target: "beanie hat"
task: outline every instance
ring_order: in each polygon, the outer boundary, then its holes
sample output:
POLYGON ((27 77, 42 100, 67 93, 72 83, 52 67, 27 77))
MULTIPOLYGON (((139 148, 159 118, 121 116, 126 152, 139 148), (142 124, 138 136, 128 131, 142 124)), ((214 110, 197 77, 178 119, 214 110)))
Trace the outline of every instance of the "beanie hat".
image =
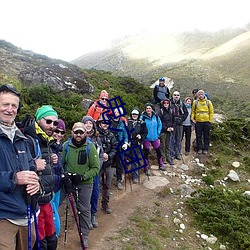
POLYGON ((1 92, 5 91, 14 93, 16 96, 20 96, 20 94, 15 88, 12 84, 5 84, 0 87, 0 92, 1 92))
POLYGON ((192 98, 190 97, 186 97, 184 101, 185 103, 189 100, 193 101, 192 100, 192 98))
POLYGON ((82 124, 83 122, 84 124, 88 121, 91 121, 94 125, 95 123, 94 119, 90 116, 86 115, 87 116, 83 116, 82 120, 82 124))
POLYGON ((204 90, 200 90, 196 93, 199 95, 200 94, 206 95, 205 94, 204 90))
POLYGON ((139 115, 140 113, 138 109, 133 109, 131 112, 131 114, 134 114, 139 115))
POLYGON ((58 124, 56 128, 57 129, 62 129, 60 130, 66 131, 66 127, 64 121, 62 119, 58 119, 58 124))
POLYGON ((53 109, 51 105, 44 105, 39 108, 37 110, 35 114, 35 118, 37 122, 38 121, 47 116, 54 116, 58 118, 58 116, 57 112, 53 109))
POLYGON ((166 102, 170 103, 170 100, 167 98, 166 98, 162 100, 161 103, 162 105, 165 101, 166 102))
POLYGON ((106 90, 102 90, 99 97, 101 100, 101 98, 105 98, 109 99, 109 95, 107 91, 106 90))

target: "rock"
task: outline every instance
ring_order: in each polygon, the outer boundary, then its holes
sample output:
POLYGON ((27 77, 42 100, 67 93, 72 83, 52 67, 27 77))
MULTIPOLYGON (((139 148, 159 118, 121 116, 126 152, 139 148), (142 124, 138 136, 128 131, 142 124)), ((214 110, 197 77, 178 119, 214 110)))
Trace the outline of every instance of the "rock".
POLYGON ((179 220, 181 219, 176 218, 174 218, 174 224, 178 225, 178 223, 179 225, 181 221, 179 220))
POLYGON ((209 237, 208 236, 204 234, 200 234, 202 235, 200 237, 205 240, 209 237))
POLYGON ((180 227, 183 231, 185 229, 185 225, 182 223, 181 222, 180 227))
POLYGON ((190 195, 196 191, 195 189, 194 189, 190 186, 186 184, 182 184, 177 188, 181 190, 181 194, 184 195, 190 195))
POLYGON ((206 239, 207 242, 211 244, 215 244, 217 240, 218 239, 214 236, 212 235, 206 239))
POLYGON ((243 194, 250 196, 250 191, 245 191, 243 194))
POLYGON ((144 183, 143 181, 143 186, 149 189, 155 189, 157 187, 161 186, 165 186, 169 184, 170 182, 164 177, 155 176, 151 176, 149 182, 148 179, 145 179, 144 183))
POLYGON ((180 170, 181 169, 185 171, 187 171, 189 169, 188 165, 183 164, 180 166, 180 170))
POLYGON ((236 161, 238 162, 233 162, 232 165, 233 167, 238 168, 240 166, 240 162, 236 161))
POLYGON ((220 245, 220 249, 222 250, 226 250, 226 246, 224 245, 220 245))
POLYGON ((230 170, 229 174, 227 175, 231 180, 237 182, 235 181, 240 181, 238 174, 233 170, 230 170))

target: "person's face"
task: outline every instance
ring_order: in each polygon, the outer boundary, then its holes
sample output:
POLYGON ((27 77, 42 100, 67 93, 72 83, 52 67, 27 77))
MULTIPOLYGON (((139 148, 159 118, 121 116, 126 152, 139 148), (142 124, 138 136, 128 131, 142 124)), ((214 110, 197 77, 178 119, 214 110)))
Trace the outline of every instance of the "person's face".
POLYGON ((173 99, 176 101, 178 101, 180 98, 180 94, 178 93, 174 93, 173 95, 173 99))
POLYGON ((186 103, 191 105, 192 102, 189 98, 186 102, 186 103))
POLYGON ((168 101, 164 101, 163 104, 164 107, 167 108, 169 107, 169 102, 168 101))
POLYGON ((104 105, 104 106, 108 106, 107 105, 108 98, 104 97, 102 98, 100 98, 100 103, 104 105))
POLYGON ((201 99, 201 100, 205 98, 205 94, 201 92, 199 93, 197 93, 199 99, 201 99))
POLYGON ((41 118, 38 122, 39 125, 42 129, 48 136, 52 136, 55 129, 58 124, 58 118, 55 116, 48 116, 41 118))
POLYGON ((165 86, 165 81, 159 81, 159 85, 163 86, 164 84, 165 86))
POLYGON ((132 118, 133 120, 137 120, 139 115, 137 114, 133 114, 132 112, 132 118))
POLYGON ((63 139, 65 135, 65 131, 61 129, 55 129, 53 133, 53 138, 55 139, 59 142, 63 139))
POLYGON ((103 130, 107 130, 109 126, 109 124, 108 124, 103 121, 100 122, 100 126, 103 130))
POLYGON ((93 125, 92 121, 86 121, 84 124, 84 126, 87 132, 89 132, 93 129, 93 125))
POLYGON ((9 125, 12 125, 15 119, 17 114, 17 110, 19 105, 19 97, 14 94, 10 92, 4 93, 5 92, 1 92, 0 95, 0 120, 9 125))
POLYGON ((72 136, 76 142, 81 143, 84 139, 86 136, 86 131, 80 130, 81 129, 77 129, 73 131, 72 132, 72 136))
POLYGON ((148 114, 152 114, 153 109, 152 108, 151 106, 146 106, 146 113, 148 114))

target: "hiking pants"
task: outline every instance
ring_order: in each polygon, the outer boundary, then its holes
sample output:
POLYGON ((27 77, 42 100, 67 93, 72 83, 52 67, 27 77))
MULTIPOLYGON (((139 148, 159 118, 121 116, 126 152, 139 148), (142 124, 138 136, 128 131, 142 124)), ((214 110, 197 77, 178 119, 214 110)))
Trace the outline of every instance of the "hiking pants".
MULTIPOLYGON (((16 225, 5 219, 0 219, 0 249, 9 250, 17 249, 20 250, 27 250, 28 248, 28 226, 20 226, 16 225)), ((36 239, 35 228, 34 223, 32 223, 32 228, 31 232, 32 236, 31 235, 32 241, 32 247, 34 244, 36 239)))
POLYGON ((183 131, 183 126, 181 125, 179 126, 175 126, 173 133, 173 150, 171 150, 172 154, 173 154, 172 156, 174 159, 174 156, 181 155, 181 143, 183 131))
POLYGON ((211 126, 210 122, 196 122, 196 133, 197 147, 197 151, 200 150, 207 150, 209 149, 210 135, 210 130, 211 126))
POLYGON ((168 162, 170 161, 170 132, 164 132, 160 134, 160 148, 162 157, 168 162))
POLYGON ((144 157, 147 162, 148 162, 148 159, 150 146, 151 144, 156 152, 158 163, 160 162, 161 157, 160 144, 160 140, 158 139, 154 141, 151 141, 145 140, 143 144, 144 148, 143 153, 144 151, 144 157))
POLYGON ((78 190, 77 192, 75 188, 73 192, 73 193, 76 203, 76 207, 79 214, 79 222, 80 229, 84 239, 85 236, 87 239, 89 234, 91 222, 91 206, 90 202, 92 193, 93 185, 94 184, 80 184, 78 185, 77 186, 78 190))
POLYGON ((104 202, 108 203, 109 201, 110 192, 111 184, 112 179, 113 171, 110 164, 110 166, 105 166, 105 163, 104 163, 101 169, 99 174, 102 179, 101 178, 101 183, 103 188, 102 189, 102 202, 104 202), (106 175, 105 176, 106 183, 103 183, 103 180, 104 176, 102 175, 106 175))
POLYGON ((119 156, 118 152, 117 152, 114 158, 114 162, 113 160, 116 170, 116 177, 117 181, 122 181, 123 166, 121 162, 120 156, 119 156))
POLYGON ((60 195, 60 190, 56 192, 53 197, 51 201, 50 202, 52 207, 54 223, 56 231, 56 236, 58 237, 60 233, 60 229, 61 227, 60 222, 59 211, 60 195))
POLYGON ((100 190, 100 179, 99 174, 94 177, 93 186, 93 188, 91 198, 91 214, 96 214, 98 209, 98 202, 100 190))
POLYGON ((185 135, 185 152, 190 152, 191 139, 191 135, 192 127, 191 125, 189 126, 183 126, 183 130, 182 139, 182 141, 185 135))

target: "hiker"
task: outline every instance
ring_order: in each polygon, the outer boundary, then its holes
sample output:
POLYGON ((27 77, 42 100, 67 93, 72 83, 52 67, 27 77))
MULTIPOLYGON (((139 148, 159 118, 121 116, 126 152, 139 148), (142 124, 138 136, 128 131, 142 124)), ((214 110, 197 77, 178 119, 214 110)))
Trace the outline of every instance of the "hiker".
POLYGON ((211 125, 213 121, 213 117, 214 111, 213 105, 211 101, 206 99, 204 90, 200 90, 197 92, 198 98, 198 100, 194 100, 192 106, 191 121, 196 124, 195 125, 197 148, 197 153, 200 154, 202 153, 206 155, 208 154, 210 137, 210 133, 211 125))
POLYGON ((175 157, 177 160, 181 160, 181 143, 183 130, 183 126, 182 124, 188 115, 188 112, 186 107, 182 102, 180 98, 180 92, 176 91, 174 91, 172 97, 170 101, 170 108, 172 109, 174 116, 174 129, 171 140, 172 149, 170 153, 171 153, 171 159, 172 161, 175 157))
POLYGON ((79 216, 80 233, 82 236, 82 240, 86 249, 88 246, 88 240, 91 222, 91 206, 90 202, 92 193, 93 185, 93 179, 99 171, 99 158, 98 153, 95 146, 86 136, 87 133, 84 124, 81 122, 76 122, 73 126, 71 131, 72 137, 65 142, 63 146, 62 158, 63 164, 64 169, 70 177, 72 182, 73 187, 73 194, 78 212, 79 216))
POLYGON ((191 142, 192 124, 191 119, 191 112, 192 108, 191 105, 192 101, 191 97, 186 97, 184 103, 185 107, 186 106, 188 113, 188 114, 187 118, 183 121, 182 126, 183 124, 183 128, 182 141, 184 137, 185 135, 185 154, 186 156, 189 155, 190 152, 191 142))
MULTIPOLYGON (((15 124, 15 119, 20 107, 20 95, 14 87, 8 83, 0 87, 0 148, 1 152, 0 157, 0 237, 0 249, 15 249, 24 250, 28 249, 28 219, 27 209, 28 201, 27 197, 30 196, 34 202, 33 196, 40 190, 39 178, 35 171, 35 164, 29 150, 27 140, 15 124)), ((31 239, 33 248, 36 238, 34 223, 32 223, 31 239)), ((35 213, 39 209, 36 205, 36 209, 35 213)))
POLYGON ((101 116, 97 122, 97 128, 99 132, 99 136, 101 141, 104 152, 103 157, 104 161, 100 170, 99 175, 101 179, 102 187, 102 198, 101 202, 103 211, 108 214, 111 214, 112 210, 109 206, 110 197, 110 193, 111 183, 113 174, 112 168, 111 168, 113 160, 116 154, 116 148, 118 144, 114 134, 109 130, 109 125, 106 121, 108 121, 108 117, 105 122, 103 118, 101 116))
POLYGON ((66 127, 64 122, 62 119, 58 119, 58 124, 55 129, 52 136, 55 140, 54 141, 51 145, 52 152, 56 154, 58 158, 58 160, 57 164, 53 164, 52 170, 53 172, 54 183, 54 187, 53 189, 54 195, 51 201, 51 202, 53 213, 54 222, 56 231, 56 236, 59 237, 61 224, 60 226, 59 207, 61 197, 62 179, 63 170, 62 163, 62 154, 61 156, 63 146, 62 139, 63 141, 66 131, 66 127))
MULTIPOLYGON (((28 137, 28 141, 30 146, 31 153, 37 164, 38 159, 39 160, 43 159, 46 164, 44 169, 37 169, 39 177, 44 189, 44 195, 38 198, 38 203, 40 207, 40 212, 38 216, 38 230, 41 249, 56 249, 57 245, 57 240, 54 222, 53 218, 53 214, 52 207, 50 202, 53 196, 53 191, 54 183, 52 171, 54 163, 56 165, 58 161, 58 157, 54 152, 53 154, 51 146, 55 141, 52 136, 55 129, 58 124, 58 115, 56 111, 49 105, 44 105, 37 109, 35 115, 35 119, 28 125, 24 129, 24 134, 28 137)), ((37 249, 39 244, 38 241, 34 249, 37 249)))
MULTIPOLYGON (((161 120, 162 124, 162 130, 160 136, 160 144, 161 154, 163 158, 163 164, 169 163, 172 167, 173 163, 173 160, 171 160, 170 155, 170 136, 171 134, 174 130, 174 116, 172 111, 170 108, 170 100, 166 98, 167 99, 162 100, 161 104, 162 106, 159 116, 161 120)), ((164 165, 162 165, 161 170, 166 170, 166 166, 164 165)))
MULTIPOLYGON (((139 145, 140 147, 142 146, 147 134, 148 133, 146 124, 144 121, 140 120, 140 110, 137 108, 133 108, 130 114, 130 118, 128 120, 128 127, 127 125, 128 131, 132 140, 132 145, 130 146, 134 146, 139 145)), ((138 183, 139 181, 139 170, 134 170, 132 173, 132 180, 134 184, 138 183)), ((138 164, 136 162, 132 162, 134 163, 131 163, 131 170, 138 168, 138 164)), ((139 149, 137 147, 136 150, 136 154, 139 155, 140 155, 139 149)))
POLYGON ((118 191, 123 189, 122 182, 123 166, 120 158, 119 153, 128 148, 128 136, 126 128, 126 124, 124 120, 122 120, 123 110, 120 106, 119 111, 117 107, 114 111, 115 117, 112 117, 110 126, 109 127, 115 136, 118 143, 119 144, 121 144, 118 149, 113 161, 113 165, 115 166, 116 170, 117 187, 118 191))
MULTIPOLYGON (((92 117, 90 116, 85 116, 82 118, 82 122, 85 126, 86 132, 87 132, 87 136, 95 146, 97 150, 99 157, 99 171, 103 163, 103 150, 101 141, 99 137, 99 132, 97 131, 96 124, 92 117)), ((94 177, 93 182, 93 188, 91 198, 91 223, 90 227, 96 228, 98 226, 97 215, 98 207, 98 203, 100 188, 100 182, 99 173, 94 177)))
POLYGON ((161 155, 160 146, 160 142, 159 137, 162 129, 162 125, 161 120, 158 116, 153 110, 153 105, 150 103, 146 103, 145 106, 145 111, 142 112, 141 116, 141 120, 145 121, 148 132, 145 139, 143 143, 143 147, 144 157, 146 161, 147 165, 144 169, 146 175, 150 176, 149 162, 149 158, 148 160, 150 146, 151 144, 156 152, 159 168, 159 169, 163 168, 163 159, 161 155))
POLYGON ((193 102, 193 101, 198 99, 197 91, 198 93, 199 89, 196 88, 197 89, 193 89, 192 92, 193 97, 192 98, 192 104, 193 102))
POLYGON ((107 111, 108 110, 104 108, 99 105, 98 102, 99 102, 103 105, 107 107, 108 107, 108 103, 109 95, 107 91, 106 90, 102 90, 100 93, 99 98, 95 101, 94 102, 89 108, 86 115, 89 116, 90 116, 95 120, 93 121, 97 121, 103 112, 107 111))
POLYGON ((157 115, 159 115, 159 113, 161 106, 161 101, 165 99, 165 98, 169 98, 170 93, 169 89, 165 84, 165 79, 164 77, 160 77, 158 81, 159 81, 159 83, 157 86, 156 84, 153 91, 154 103, 154 108, 157 115))

